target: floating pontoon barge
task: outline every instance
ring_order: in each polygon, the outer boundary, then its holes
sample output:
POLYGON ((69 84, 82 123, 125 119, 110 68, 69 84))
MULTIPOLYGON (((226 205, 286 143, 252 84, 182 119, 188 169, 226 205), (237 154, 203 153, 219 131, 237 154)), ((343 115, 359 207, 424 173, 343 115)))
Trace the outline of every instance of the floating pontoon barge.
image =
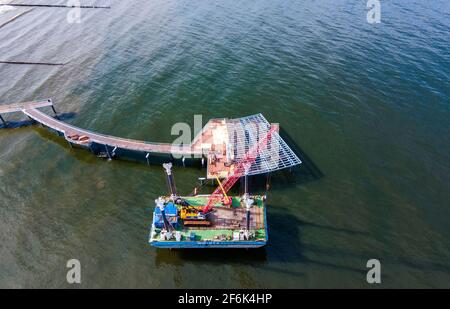
MULTIPOLYGON (((172 203, 170 197, 161 197, 167 203, 166 210, 166 215, 169 222, 172 226, 174 230, 169 231, 165 229, 164 222, 158 206, 155 210, 153 217, 153 223, 151 227, 149 241, 152 246, 160 248, 258 248, 266 245, 268 240, 268 232, 266 222, 266 213, 265 196, 250 196, 255 201, 250 212, 250 216, 246 216, 246 207, 243 200, 239 197, 232 197, 232 206, 225 206, 220 203, 216 204, 212 213, 208 217, 208 221, 200 222, 196 226, 195 221, 183 220, 179 217, 184 206, 172 203), (247 217, 250 218, 249 223, 249 229, 247 229, 247 217), (210 222, 206 225, 204 222, 210 222)), ((192 207, 201 207, 206 204, 210 196, 208 195, 197 195, 199 196, 182 197, 183 201, 187 203, 192 207)))
MULTIPOLYGON (((226 153, 219 153, 226 157, 233 156, 231 169, 222 169, 212 174, 210 168, 207 173, 215 177, 219 185, 211 195, 197 195, 186 197, 180 197, 177 192, 172 171, 172 163, 162 165, 166 171, 170 196, 160 197, 155 201, 156 206, 154 212, 149 241, 153 246, 167 248, 252 248, 264 246, 268 240, 266 213, 265 196, 253 196, 248 193, 248 176, 251 171, 256 172, 261 171, 261 162, 265 168, 278 167, 282 161, 278 133, 278 127, 264 122, 260 122, 261 126, 244 126, 236 124, 227 131, 228 135, 238 127, 246 139, 242 146, 237 143, 224 145, 226 153), (245 177, 245 193, 240 197, 231 197, 226 194, 241 177, 245 177), (227 153, 239 146, 245 150, 242 156, 235 153, 227 153), (255 133, 254 139, 250 140, 251 133, 255 133), (226 180, 222 182, 218 179, 222 176, 226 180), (227 171, 226 175, 222 175, 223 170, 227 171), (256 127, 258 132, 254 131, 256 127)), ((226 161, 225 167, 229 167, 230 161, 226 161)))

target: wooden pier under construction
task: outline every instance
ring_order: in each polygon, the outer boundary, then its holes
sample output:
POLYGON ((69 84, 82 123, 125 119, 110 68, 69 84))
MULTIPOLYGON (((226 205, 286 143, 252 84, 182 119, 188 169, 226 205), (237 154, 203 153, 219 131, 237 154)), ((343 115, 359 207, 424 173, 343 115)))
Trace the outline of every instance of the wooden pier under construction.
MULTIPOLYGON (((267 130, 272 126, 261 114, 235 119, 212 119, 206 124, 189 145, 176 145, 168 143, 156 143, 140 141, 106 135, 76 127, 59 120, 52 99, 47 100, 10 104, 6 105, 0 105, 0 120, 5 128, 9 127, 7 121, 3 118, 2 114, 21 112, 32 120, 55 131, 59 135, 64 137, 70 145, 88 149, 96 155, 111 159, 131 157, 150 163, 155 156, 164 161, 179 161, 183 164, 193 161, 200 162, 207 167, 207 179, 227 178, 234 171, 234 163, 238 161, 258 139, 262 131, 267 130), (56 116, 51 116, 41 110, 45 107, 51 107, 56 116)), ((253 175, 266 173, 300 164, 302 162, 277 132, 271 136, 272 141, 271 146, 260 153, 256 161, 248 171, 248 175, 253 175)))

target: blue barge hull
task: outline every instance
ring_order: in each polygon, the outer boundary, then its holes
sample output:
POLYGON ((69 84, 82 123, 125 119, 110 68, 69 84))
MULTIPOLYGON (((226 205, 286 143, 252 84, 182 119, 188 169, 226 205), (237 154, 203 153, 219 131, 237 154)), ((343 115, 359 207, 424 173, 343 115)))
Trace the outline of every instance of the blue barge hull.
POLYGON ((178 249, 201 248, 259 248, 264 246, 268 243, 265 241, 246 241, 232 242, 228 241, 206 242, 200 242, 184 241, 178 242, 169 241, 165 242, 152 242, 151 244, 153 247, 169 249, 178 249))

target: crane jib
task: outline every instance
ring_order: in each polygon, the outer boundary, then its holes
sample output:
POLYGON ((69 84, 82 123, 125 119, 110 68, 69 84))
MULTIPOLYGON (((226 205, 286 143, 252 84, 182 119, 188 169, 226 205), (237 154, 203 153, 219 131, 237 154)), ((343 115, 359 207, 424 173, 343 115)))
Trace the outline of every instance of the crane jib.
POLYGON ((245 166, 248 164, 252 165, 255 161, 261 149, 266 146, 270 138, 274 132, 278 129, 276 126, 272 126, 266 135, 248 151, 242 160, 238 162, 233 173, 226 178, 222 183, 222 185, 217 187, 210 197, 206 206, 204 207, 203 212, 205 214, 211 211, 214 204, 215 204, 220 200, 222 196, 220 193, 223 192, 225 193, 229 191, 237 181, 239 178, 245 175, 245 166))

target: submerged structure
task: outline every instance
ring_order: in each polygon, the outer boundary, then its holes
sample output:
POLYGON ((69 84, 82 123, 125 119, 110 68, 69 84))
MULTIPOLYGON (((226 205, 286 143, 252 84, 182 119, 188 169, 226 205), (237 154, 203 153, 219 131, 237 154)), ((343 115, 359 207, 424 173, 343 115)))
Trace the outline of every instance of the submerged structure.
POLYGON ((155 200, 156 205, 150 230, 149 241, 154 247, 169 248, 251 248, 264 246, 268 240, 266 213, 266 196, 252 195, 248 192, 248 176, 268 173, 302 164, 301 160, 297 156, 280 136, 278 125, 269 123, 262 114, 234 119, 223 118, 210 120, 189 144, 177 145, 166 143, 154 143, 134 140, 101 134, 76 127, 59 120, 53 102, 49 100, 5 105, 0 105, 0 118, 5 128, 9 125, 1 115, 20 111, 34 121, 52 130, 64 138, 72 146, 86 149, 98 156, 109 159, 131 159, 153 163, 163 163, 167 176, 169 194, 162 196, 155 200), (212 194, 184 196, 178 194, 172 172, 172 163, 187 165, 200 161, 202 166, 206 166, 206 178, 217 182, 218 186, 212 194), (228 196, 229 191, 241 177, 245 177, 245 193, 241 196, 228 196), (55 116, 48 115, 40 109, 51 106, 55 116))

